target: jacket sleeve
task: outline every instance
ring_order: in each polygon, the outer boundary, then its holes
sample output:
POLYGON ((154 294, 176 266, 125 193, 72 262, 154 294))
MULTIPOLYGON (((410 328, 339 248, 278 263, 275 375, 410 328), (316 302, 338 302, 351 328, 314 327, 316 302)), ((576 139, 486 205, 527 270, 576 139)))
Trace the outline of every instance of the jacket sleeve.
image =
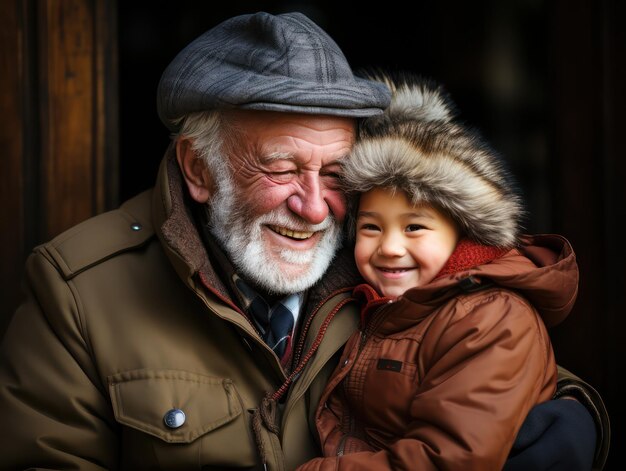
POLYGON ((591 385, 561 366, 558 366, 558 375, 557 390, 555 394, 555 399, 568 396, 574 398, 584 405, 594 421, 596 432, 596 444, 593 465, 593 470, 599 470, 603 469, 608 456, 611 430, 608 412, 600 395, 591 385))
POLYGON ((4 438, 0 442, 1 469, 21 469, 32 468, 97 470, 118 468, 118 448, 115 430, 116 425, 104 390, 90 356, 89 342, 84 334, 79 303, 73 295, 71 282, 66 282, 40 251, 31 255, 27 263, 27 283, 28 297, 15 313, 5 334, 0 351, 0 415, 10 427, 5 430, 4 438))
POLYGON ((526 301, 511 293, 497 291, 481 297, 477 303, 459 301, 445 308, 431 324, 422 342, 418 366, 420 385, 410 407, 412 421, 401 437, 388 448, 375 452, 359 452, 337 457, 319 458, 304 465, 300 470, 375 470, 416 469, 423 470, 455 469, 472 470, 501 469, 524 419, 533 405, 539 401, 541 391, 545 400, 553 394, 556 381, 556 368, 552 351, 544 325, 526 301))

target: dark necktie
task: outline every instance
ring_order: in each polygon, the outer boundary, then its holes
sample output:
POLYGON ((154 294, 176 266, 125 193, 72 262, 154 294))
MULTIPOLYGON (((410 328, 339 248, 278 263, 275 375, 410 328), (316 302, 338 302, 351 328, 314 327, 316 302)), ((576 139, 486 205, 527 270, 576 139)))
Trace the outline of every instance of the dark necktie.
POLYGON ((282 359, 285 354, 287 349, 291 344, 291 338, 294 325, 294 318, 292 312, 279 301, 270 312, 270 327, 266 336, 265 341, 274 351, 278 357, 282 359))
POLYGON ((271 306, 257 293, 248 286, 244 281, 237 277, 235 281, 237 287, 243 296, 248 299, 249 303, 247 309, 254 319, 263 339, 270 348, 275 352, 280 360, 287 354, 291 347, 291 339, 294 326, 294 313, 286 305, 299 306, 299 294, 290 295, 271 306))

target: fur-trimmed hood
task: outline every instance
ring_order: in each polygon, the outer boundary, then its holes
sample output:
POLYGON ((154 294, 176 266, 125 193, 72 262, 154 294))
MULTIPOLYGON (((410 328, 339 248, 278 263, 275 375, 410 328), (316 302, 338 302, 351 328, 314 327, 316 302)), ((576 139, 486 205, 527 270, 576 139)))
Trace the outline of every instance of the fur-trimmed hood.
POLYGON ((500 158, 482 139, 478 133, 455 121, 456 108, 440 84, 417 76, 405 74, 394 77, 384 74, 368 74, 369 78, 386 83, 392 91, 392 103, 383 115, 365 119, 361 124, 359 139, 345 165, 344 172, 348 193, 359 194, 376 187, 382 187, 405 191, 414 203, 426 202, 446 211, 459 225, 465 235, 476 242, 499 247, 512 247, 517 245, 523 211, 516 185, 500 158))

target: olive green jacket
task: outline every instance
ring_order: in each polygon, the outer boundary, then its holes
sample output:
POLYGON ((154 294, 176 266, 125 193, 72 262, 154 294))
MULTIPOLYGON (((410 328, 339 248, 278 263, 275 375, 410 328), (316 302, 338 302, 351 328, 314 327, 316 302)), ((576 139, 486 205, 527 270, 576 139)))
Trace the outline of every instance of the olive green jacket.
POLYGON ((305 333, 296 348, 297 356, 309 360, 290 377, 290 388, 279 389, 287 378, 274 353, 268 348, 246 317, 234 306, 211 264, 185 204, 182 181, 174 159, 165 158, 155 188, 124 203, 120 209, 91 218, 35 249, 27 261, 25 286, 29 296, 12 318, 0 351, 0 416, 8 426, 0 443, 1 469, 208 469, 244 468, 277 470, 290 469, 318 454, 311 417, 340 349, 357 325, 358 311, 356 304, 347 302, 350 287, 358 281, 352 264, 337 258, 327 276, 308 293, 307 312, 302 314, 305 333), (277 390, 286 391, 278 405, 262 398, 277 390), (175 425, 168 421, 177 409, 184 413, 175 425))

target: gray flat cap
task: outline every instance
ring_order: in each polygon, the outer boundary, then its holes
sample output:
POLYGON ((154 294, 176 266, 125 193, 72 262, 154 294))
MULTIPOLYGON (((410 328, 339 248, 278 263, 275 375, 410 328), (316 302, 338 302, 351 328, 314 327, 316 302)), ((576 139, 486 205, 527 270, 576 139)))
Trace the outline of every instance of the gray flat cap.
POLYGON ((302 13, 289 13, 277 15, 260 12, 230 18, 201 35, 182 50, 167 67, 162 76, 157 90, 157 105, 159 117, 168 128, 175 130, 172 121, 192 112, 224 108, 236 108, 320 114, 353 117, 364 117, 380 114, 390 104, 390 92, 384 84, 355 77, 343 53, 333 39, 302 13))

